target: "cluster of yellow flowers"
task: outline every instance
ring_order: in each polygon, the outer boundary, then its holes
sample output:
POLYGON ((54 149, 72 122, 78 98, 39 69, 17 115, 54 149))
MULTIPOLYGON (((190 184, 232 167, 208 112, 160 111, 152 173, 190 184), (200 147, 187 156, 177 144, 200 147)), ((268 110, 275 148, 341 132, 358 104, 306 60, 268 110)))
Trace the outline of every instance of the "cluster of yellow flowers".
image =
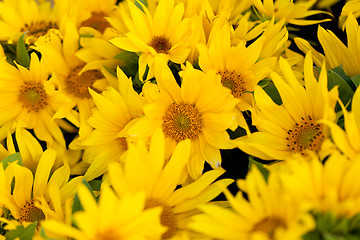
POLYGON ((360 14, 360 1, 316 0, 139 0, 133 1, 99 0, 1 0, 0 5, 0 222, 0 239, 132 239, 188 239, 301 240, 360 239, 360 133, 360 50, 360 28, 356 19, 360 14), (242 151, 244 159, 231 158, 234 167, 237 162, 249 162, 249 169, 245 177, 227 178, 222 162, 222 152, 231 149, 242 151), (295 36, 302 26, 319 24, 316 41, 295 36), (333 32, 320 26, 323 22, 330 22, 347 36, 347 44, 333 32), (342 7, 338 17, 330 10, 342 7), (231 192, 228 187, 232 184, 236 191, 231 192))

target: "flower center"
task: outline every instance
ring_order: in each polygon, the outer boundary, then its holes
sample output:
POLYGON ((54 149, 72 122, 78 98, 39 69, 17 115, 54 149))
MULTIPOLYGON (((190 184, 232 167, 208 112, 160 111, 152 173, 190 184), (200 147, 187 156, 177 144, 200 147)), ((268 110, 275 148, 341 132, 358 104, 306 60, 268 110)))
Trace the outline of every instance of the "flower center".
POLYGON ((127 142, 125 137, 120 137, 117 139, 120 149, 123 149, 121 150, 126 151, 128 148, 127 142))
POLYGON ((239 98, 246 89, 244 87, 245 82, 240 74, 235 73, 234 71, 230 72, 226 70, 224 71, 218 71, 218 75, 219 73, 221 76, 221 82, 223 86, 228 88, 232 91, 232 95, 237 98, 239 98))
POLYGON ((163 210, 160 219, 161 224, 169 228, 168 229, 162 236, 162 239, 168 239, 175 235, 177 230, 177 220, 175 215, 171 207, 156 199, 150 199, 152 198, 148 199, 147 198, 145 205, 145 209, 153 208, 154 207, 161 206, 163 210))
POLYGON ((20 222, 33 222, 37 221, 38 223, 46 218, 42 210, 36 207, 35 208, 35 203, 33 199, 29 202, 26 202, 24 206, 20 209, 20 222))
POLYGON ((45 107, 48 103, 48 97, 45 91, 43 84, 35 82, 24 82, 24 83, 20 88, 18 99, 19 101, 23 103, 23 107, 28 109, 28 112, 32 111, 37 112, 45 107))
POLYGON ((100 231, 96 232, 94 240, 118 240, 122 238, 116 233, 116 230, 110 228, 100 231))
POLYGON ((106 28, 110 27, 110 26, 109 22, 104 18, 108 16, 105 13, 101 12, 92 12, 92 16, 88 19, 84 21, 81 23, 81 27, 89 27, 93 28, 102 33, 104 32, 106 28))
POLYGON ((256 232, 258 231, 266 233, 270 239, 273 239, 274 238, 274 234, 277 228, 286 228, 286 224, 284 222, 281 218, 274 216, 270 216, 272 217, 266 217, 260 221, 256 223, 253 227, 252 232, 256 232))
POLYGON ((79 73, 83 67, 83 65, 79 65, 72 69, 71 70, 65 81, 65 88, 66 92, 75 97, 82 98, 91 98, 91 96, 88 90, 89 87, 94 90, 98 92, 98 90, 93 87, 93 85, 95 81, 104 77, 102 73, 100 71, 96 70, 89 70, 85 72, 83 72, 80 76, 79 73))
POLYGON ((33 37, 37 38, 44 35, 51 29, 58 29, 58 27, 56 23, 42 20, 40 21, 36 21, 32 22, 29 24, 26 23, 20 30, 20 32, 23 32, 28 31, 28 34, 33 37))
POLYGON ((306 150, 310 150, 316 152, 320 150, 322 143, 324 139, 323 125, 316 123, 317 122, 308 115, 307 119, 302 118, 302 120, 300 123, 296 123, 293 129, 288 130, 288 135, 286 139, 288 143, 287 146, 294 152, 298 152, 302 154, 302 155, 306 155, 306 150))
POLYGON ((149 44, 148 45, 154 48, 154 50, 158 53, 162 53, 167 54, 171 48, 171 44, 167 38, 163 36, 154 36, 151 40, 149 44))
POLYGON ((183 104, 172 103, 168 108, 164 117, 163 118, 163 123, 162 125, 164 134, 169 137, 173 138, 177 141, 181 141, 187 139, 193 140, 197 138, 201 132, 203 125, 202 119, 200 114, 195 106, 190 104, 186 104, 182 103, 183 104))

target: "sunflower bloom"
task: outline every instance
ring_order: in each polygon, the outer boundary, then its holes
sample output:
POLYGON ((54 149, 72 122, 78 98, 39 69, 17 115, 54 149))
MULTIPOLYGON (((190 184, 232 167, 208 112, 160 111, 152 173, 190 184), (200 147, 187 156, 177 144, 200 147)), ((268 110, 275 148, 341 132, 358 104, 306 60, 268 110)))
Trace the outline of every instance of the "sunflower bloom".
POLYGON ((221 27, 212 29, 213 36, 208 46, 201 44, 198 45, 199 57, 199 67, 205 72, 212 71, 216 71, 221 78, 222 85, 230 89, 233 96, 239 100, 237 107, 237 118, 238 124, 249 132, 246 122, 241 112, 241 111, 252 110, 253 98, 252 92, 259 81, 267 76, 275 65, 276 58, 269 58, 269 57, 259 60, 263 44, 262 38, 256 41, 247 47, 245 46, 245 42, 241 42, 235 46, 232 46, 230 36, 230 27, 226 23, 221 27))
POLYGON ((254 93, 256 106, 257 110, 253 113, 253 123, 259 131, 245 137, 239 138, 238 147, 242 150, 254 156, 267 160, 277 159, 284 160, 295 154, 307 155, 309 150, 322 156, 329 154, 334 148, 329 137, 329 130, 327 126, 319 122, 319 120, 326 120, 334 122, 336 118, 334 110, 338 95, 337 88, 334 88, 329 92, 327 88, 327 78, 325 69, 323 66, 318 82, 313 75, 313 65, 310 53, 305 56, 304 73, 304 77, 305 87, 297 80, 288 63, 284 59, 280 58, 280 67, 285 76, 285 80, 275 73, 271 73, 271 77, 280 95, 282 101, 281 105, 276 105, 260 86, 257 86, 254 93))
POLYGON ((234 147, 226 130, 236 128, 234 108, 238 101, 231 95, 230 90, 222 86, 220 82, 220 76, 218 76, 212 71, 207 74, 193 68, 188 64, 185 70, 180 73, 182 80, 181 88, 178 86, 174 77, 164 61, 156 63, 157 85, 149 82, 144 85, 143 93, 147 102, 144 106, 144 111, 145 115, 126 133, 130 136, 145 138, 151 136, 157 128, 161 128, 166 138, 166 143, 167 155, 171 154, 176 145, 181 141, 187 139, 191 140, 191 156, 187 168, 188 172, 193 179, 199 178, 201 174, 206 160, 214 169, 220 167, 221 163, 220 149, 230 149, 234 147))
POLYGON ((295 2, 291 0, 253 0, 253 3, 260 15, 261 14, 263 19, 270 19, 274 18, 278 20, 283 20, 284 18, 286 23, 303 26, 304 25, 311 25, 316 24, 327 21, 329 21, 332 19, 314 20, 308 20, 304 19, 304 18, 318 14, 327 13, 323 11, 317 10, 309 10, 318 0, 302 1, 297 1, 295 2))
POLYGON ((160 224, 160 220, 161 208, 144 209, 145 205, 145 194, 142 192, 135 194, 126 194, 119 199, 110 188, 104 189, 101 194, 98 203, 93 196, 85 186, 81 186, 78 191, 78 195, 84 210, 73 213, 73 220, 78 228, 71 226, 71 224, 65 224, 54 220, 44 221, 43 226, 46 232, 78 240, 109 239, 160 239, 161 234, 167 229, 160 224))
POLYGON ((66 162, 64 166, 54 171, 49 178, 56 154, 53 149, 47 149, 42 155, 37 166, 34 179, 32 172, 25 167, 21 166, 16 163, 11 163, 5 170, 2 163, 0 167, 0 179, 1 184, 0 193, 1 198, 0 203, 7 209, 8 209, 15 220, 10 222, 5 220, 8 224, 8 228, 12 228, 15 224, 30 223, 37 221, 39 225, 43 220, 51 218, 61 221, 66 221, 66 216, 64 212, 64 206, 67 199, 72 199, 75 194, 74 188, 80 183, 82 177, 75 178, 69 183, 70 169, 66 162), (15 184, 13 188, 11 187, 13 178, 15 180, 15 184))
POLYGON ((98 92, 102 92, 110 84, 106 77, 105 68, 98 69, 100 64, 96 61, 100 59, 100 57, 94 54, 90 59, 94 62, 98 63, 93 66, 89 65, 90 63, 83 62, 76 54, 79 49, 79 34, 74 24, 68 21, 63 41, 57 36, 51 33, 50 42, 37 42, 34 48, 42 54, 42 58, 47 63, 53 74, 54 79, 53 80, 54 84, 70 99, 70 103, 64 107, 68 108, 54 116, 57 118, 66 118, 77 127, 79 127, 79 134, 80 138, 87 135, 92 128, 86 122, 90 115, 94 104, 88 89, 92 89, 98 92))
POLYGON ((318 31, 318 38, 321 45, 324 51, 324 55, 315 51, 307 41, 296 37, 295 42, 299 48, 304 52, 311 50, 314 52, 314 62, 319 68, 324 60, 325 61, 327 69, 331 69, 337 67, 341 65, 347 75, 351 77, 355 76, 360 74, 360 49, 358 45, 358 36, 360 32, 360 28, 357 21, 354 16, 350 13, 346 21, 347 46, 330 30, 326 30, 319 26, 318 31))
POLYGON ((278 171, 287 192, 291 193, 296 198, 301 199, 302 203, 308 205, 310 209, 317 213, 327 213, 329 212, 338 217, 343 217, 350 218, 360 213, 360 182, 358 177, 358 170, 360 166, 360 154, 349 160, 346 156, 339 154, 332 154, 323 164, 318 156, 313 156, 307 160, 288 161, 284 162, 284 166, 279 165, 278 171))
POLYGON ((18 1, 6 0, 0 2, 0 13, 1 17, 0 24, 0 40, 5 41, 17 41, 20 36, 25 32, 27 32, 26 37, 26 43, 31 44, 35 42, 40 36, 40 38, 46 35, 50 30, 54 32, 59 32, 62 25, 62 21, 65 14, 66 9, 60 7, 60 4, 51 5, 50 1, 39 3, 35 0, 20 0, 18 1))
POLYGON ((162 235, 162 239, 177 239, 182 236, 186 236, 188 232, 187 224, 189 220, 189 215, 194 212, 199 205, 206 203, 214 198, 221 193, 220 185, 225 187, 234 181, 230 179, 222 179, 212 184, 218 177, 224 173, 224 170, 212 170, 203 174, 198 180, 188 185, 178 188, 177 187, 182 180, 184 170, 190 154, 190 140, 185 140, 179 143, 170 159, 166 162, 164 137, 161 131, 158 131, 152 136, 149 148, 146 146, 144 141, 140 141, 136 144, 129 144, 129 148, 124 167, 118 163, 114 163, 109 166, 109 182, 120 197, 129 193, 134 193, 145 191, 146 195, 146 199, 145 208, 151 208, 160 206, 163 210, 160 218, 162 225, 167 226, 167 231, 162 235))
POLYGON ((0 138, 3 139, 7 136, 7 131, 13 132, 20 121, 22 126, 29 129, 33 129, 36 136, 41 140, 45 141, 50 144, 57 142, 65 147, 65 140, 60 128, 56 121, 51 121, 56 114, 62 111, 63 107, 69 100, 65 95, 55 89, 54 85, 48 80, 49 76, 49 71, 45 65, 43 60, 40 61, 35 53, 32 53, 29 69, 19 65, 14 66, 5 61, 0 61, 0 70, 2 73, 0 77, 0 85, 2 86, 0 92, 0 107, 1 111, 0 118, 0 138))
POLYGON ((125 13, 124 16, 124 21, 130 31, 124 36, 120 36, 110 40, 111 43, 120 48, 132 52, 140 52, 141 54, 139 58, 139 74, 140 78, 142 80, 147 66, 149 66, 149 72, 147 75, 146 79, 151 79, 154 75, 153 65, 154 63, 154 59, 160 55, 165 55, 168 60, 179 64, 184 63, 191 50, 187 43, 186 43, 190 33, 190 19, 183 19, 184 9, 184 4, 180 3, 174 6, 174 0, 160 0, 153 16, 143 4, 142 6, 143 12, 133 3, 129 0, 128 2, 131 13, 131 18, 127 18, 125 13))
POLYGON ((230 205, 231 209, 221 207, 210 203, 200 207, 203 213, 195 216, 190 224, 190 228, 206 236, 216 239, 224 239, 229 240, 242 239, 247 240, 254 239, 272 240, 289 239, 298 240, 302 239, 302 235, 313 229, 315 225, 314 221, 305 208, 300 205, 298 200, 285 191, 275 174, 270 173, 267 183, 258 168, 253 168, 249 172, 245 180, 238 180, 237 184, 241 190, 245 191, 248 197, 248 201, 240 191, 235 197, 226 190, 224 191, 230 205))
POLYGON ((105 173, 109 164, 114 161, 119 161, 127 150, 127 136, 125 133, 127 128, 143 114, 142 105, 143 107, 143 99, 135 91, 132 86, 132 81, 126 77, 119 67, 117 71, 119 86, 119 92, 109 86, 101 95, 90 89, 91 94, 96 106, 91 117, 89 118, 88 122, 94 129, 81 141, 73 141, 70 147, 84 149, 83 161, 91 165, 84 175, 87 180, 91 180, 105 173))
POLYGON ((331 133, 334 142, 341 152, 345 155, 351 160, 355 158, 360 152, 360 111, 359 107, 360 95, 360 91, 358 88, 353 95, 351 110, 349 113, 341 102, 338 103, 342 106, 342 108, 345 121, 344 126, 345 124, 345 131, 338 125, 332 122, 324 122, 329 125, 331 133))

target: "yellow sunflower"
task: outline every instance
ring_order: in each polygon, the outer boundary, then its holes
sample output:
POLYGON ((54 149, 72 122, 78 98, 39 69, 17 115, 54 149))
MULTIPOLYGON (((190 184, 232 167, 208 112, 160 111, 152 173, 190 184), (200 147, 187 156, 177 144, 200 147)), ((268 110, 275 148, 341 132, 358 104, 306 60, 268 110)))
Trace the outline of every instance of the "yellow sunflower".
POLYGON ((3 139, 7 136, 7 131, 14 132, 17 125, 21 122, 22 126, 29 129, 33 129, 35 134, 40 140, 50 143, 57 142, 65 147, 65 142, 63 134, 57 121, 51 121, 57 113, 63 111, 64 107, 69 100, 66 96, 56 89, 54 85, 48 80, 49 76, 49 71, 43 60, 40 61, 35 53, 32 53, 29 69, 19 65, 14 66, 3 60, 0 63, 0 70, 2 73, 0 77, 0 83, 1 87, 0 94, 0 138, 3 139))
POLYGON ((208 237, 215 239, 233 240, 237 239, 252 240, 278 240, 283 239, 302 240, 302 235, 315 228, 315 223, 310 214, 307 213, 307 209, 302 206, 299 200, 291 196, 284 188, 276 175, 271 172, 266 183, 263 176, 257 168, 252 168, 244 180, 237 180, 238 187, 248 195, 246 199, 241 191, 237 193, 235 197, 225 190, 225 194, 229 203, 231 208, 224 208, 211 203, 205 205, 200 207, 203 213, 193 217, 193 221, 189 223, 190 228, 208 237))
POLYGON ((184 9, 184 4, 181 3, 174 6, 174 0, 160 0, 158 5, 154 14, 152 15, 145 6, 138 2, 142 7, 143 11, 138 8, 133 2, 128 1, 129 7, 131 14, 131 19, 124 14, 124 21, 129 31, 125 36, 120 36, 110 40, 111 43, 120 48, 132 52, 140 52, 139 63, 139 73, 140 79, 143 79, 146 68, 149 65, 149 70, 146 79, 151 79, 154 75, 153 67, 154 59, 160 55, 165 55, 168 60, 179 64, 184 63, 191 50, 188 44, 186 43, 190 33, 190 19, 183 19, 184 9))
POLYGON ((360 154, 360 111, 359 106, 360 96, 360 92, 359 87, 355 92, 353 96, 351 108, 351 112, 348 112, 340 100, 339 103, 342 107, 345 122, 344 123, 345 130, 335 123, 331 122, 323 122, 329 125, 332 138, 334 142, 341 152, 345 155, 350 159, 355 159, 356 155, 360 154))
POLYGON ((74 198, 76 186, 82 181, 82 177, 75 178, 69 182, 70 168, 65 161, 63 166, 54 171, 50 177, 51 172, 55 159, 56 152, 52 149, 47 149, 42 155, 39 161, 34 178, 32 173, 28 168, 21 166, 16 162, 10 164, 4 169, 2 162, 0 165, 0 182, 1 186, 0 191, 0 204, 10 211, 11 215, 14 219, 13 221, 2 219, 8 224, 7 229, 13 228, 20 223, 31 223, 37 221, 39 225, 45 219, 53 218, 62 221, 66 221, 66 216, 64 212, 64 205, 67 200, 74 198), (15 183, 12 190, 12 185, 13 179, 15 183))
POLYGON ((76 227, 70 224, 65 224, 61 222, 53 220, 44 221, 42 225, 45 229, 45 233, 49 233, 61 236, 65 239, 69 238, 79 240, 108 239, 160 239, 161 234, 165 232, 166 228, 160 224, 160 220, 161 208, 144 209, 145 205, 145 195, 142 191, 136 194, 125 194, 119 199, 109 187, 103 190, 97 202, 93 196, 85 186, 81 186, 78 191, 78 195, 84 210, 73 213, 73 220, 76 227))
POLYGON ((323 61, 325 61, 327 69, 331 69, 337 67, 341 65, 347 75, 351 77, 355 76, 360 74, 360 49, 358 43, 360 28, 357 21, 351 12, 346 21, 347 46, 330 30, 326 30, 319 25, 318 32, 318 38, 321 45, 324 51, 324 55, 315 51, 315 50, 305 39, 295 38, 295 42, 301 51, 306 52, 310 50, 314 51, 314 63, 319 67, 321 66, 323 61))
POLYGON ((223 86, 230 89, 233 96, 239 100, 237 107, 237 120, 239 125, 250 133, 245 120, 242 114, 242 111, 251 110, 253 103, 253 91, 258 82, 268 76, 270 72, 275 65, 276 61, 276 57, 267 57, 260 60, 260 57, 263 45, 263 38, 259 39, 248 46, 246 46, 246 42, 242 41, 235 46, 232 46, 230 37, 231 33, 230 26, 226 23, 224 24, 213 28, 210 41, 207 46, 203 44, 198 44, 199 58, 199 66, 204 72, 215 71, 221 78, 221 82, 223 86))
POLYGON ((167 65, 166 60, 155 63, 157 85, 149 82, 144 85, 143 94, 148 102, 144 106, 144 110, 145 116, 132 126, 127 133, 130 136, 145 138, 151 136, 157 128, 161 128, 166 138, 166 143, 167 157, 171 154, 176 145, 181 141, 187 139, 191 140, 191 157, 187 165, 187 170, 191 178, 195 179, 199 178, 201 174, 206 160, 213 168, 221 167, 221 162, 220 149, 230 149, 234 147, 226 130, 236 128, 234 108, 238 102, 231 94, 230 90, 222 86, 220 82, 220 76, 216 75, 214 71, 210 71, 205 73, 195 69, 189 64, 180 74, 182 81, 181 87, 178 86, 175 79, 167 65))
POLYGON ((106 171, 109 164, 114 161, 119 161, 122 156, 127 150, 127 140, 126 129, 133 124, 133 122, 143 114, 142 105, 144 100, 140 96, 133 88, 131 79, 127 78, 119 67, 117 73, 119 85, 117 92, 113 87, 108 87, 101 95, 90 89, 90 93, 95 103, 96 107, 92 112, 92 116, 89 118, 88 122, 93 129, 90 134, 80 141, 73 142, 69 147, 84 149, 83 161, 91 165, 84 175, 87 180, 91 180, 101 175, 106 171))
MULTIPOLYGON (((14 153, 19 152, 21 156, 23 166, 30 169, 34 174, 42 154, 44 145, 40 144, 39 140, 32 135, 29 131, 25 129, 21 126, 23 124, 18 124, 15 131, 14 139, 10 132, 8 132, 6 142, 6 149, 0 151, 4 155, 1 159, 14 153)), ((87 170, 88 165, 80 161, 82 154, 79 150, 72 150, 68 149, 63 145, 59 144, 55 143, 50 144, 46 144, 46 148, 53 148, 56 152, 56 157, 55 161, 53 165, 53 170, 54 170, 62 166, 65 160, 70 166, 72 175, 81 173, 85 173, 84 166, 87 170)))
POLYGON ((254 6, 258 12, 259 17, 263 19, 270 19, 274 18, 279 21, 285 19, 286 23, 303 26, 304 25, 309 25, 316 24, 327 21, 329 21, 332 19, 314 20, 307 20, 304 18, 318 14, 327 13, 323 11, 317 10, 310 10, 317 1, 317 0, 302 1, 284 0, 253 0, 254 6))
POLYGON ((358 170, 360 166, 360 155, 357 155, 353 158, 349 160, 345 155, 337 154, 332 154, 323 164, 320 158, 314 155, 309 159, 305 160, 286 161, 283 166, 279 165, 280 168, 272 169, 279 174, 284 184, 284 189, 296 198, 301 199, 302 203, 309 206, 315 213, 332 213, 334 216, 350 218, 360 213, 360 182, 358 177, 358 170))
MULTIPOLYGON (((75 1, 65 0, 55 0, 55 4, 61 4, 64 8, 68 9, 67 13, 68 19, 75 23, 81 34, 92 34, 104 39, 109 39, 115 37, 116 33, 115 28, 114 30, 107 18, 115 17, 116 9, 118 6, 116 0, 105 0, 101 1, 93 0, 79 0, 75 1)), ((120 5, 124 5, 121 2, 120 5)))
POLYGON ((52 3, 48 1, 39 3, 35 0, 6 0, 0 2, 0 40, 5 41, 17 41, 20 36, 25 32, 27 32, 26 37, 26 43, 31 44, 35 42, 38 38, 46 35, 51 30, 55 29, 55 32, 63 32, 61 28, 63 25, 62 21, 67 10, 59 4, 52 5, 52 3))
POLYGON ((86 136, 92 128, 87 124, 87 120, 91 114, 91 110, 94 106, 94 103, 89 92, 89 88, 101 93, 110 84, 105 75, 108 75, 107 70, 101 65, 101 58, 97 55, 80 55, 84 58, 88 57, 88 63, 84 62, 76 55, 79 51, 79 35, 75 25, 71 22, 67 22, 66 32, 62 41, 57 35, 51 34, 49 42, 37 42, 34 48, 42 54, 42 59, 47 63, 53 74, 53 83, 72 101, 66 106, 67 110, 57 114, 55 118, 66 118, 72 123, 79 128, 79 134, 80 138, 86 136))
POLYGON ((121 197, 129 193, 135 193, 145 191, 146 195, 145 209, 160 206, 163 210, 160 217, 162 225, 167 226, 167 231, 162 235, 162 239, 177 239, 189 232, 187 226, 190 216, 195 212, 198 206, 208 202, 217 196, 221 191, 220 185, 225 187, 234 181, 230 179, 222 179, 212 184, 217 178, 225 172, 224 170, 212 170, 205 173, 196 181, 188 185, 178 188, 177 186, 182 180, 183 173, 190 155, 190 140, 185 140, 179 143, 170 159, 165 158, 165 146, 164 137, 161 131, 156 131, 152 137, 149 148, 147 146, 144 141, 140 141, 136 144, 129 144, 129 148, 124 167, 118 163, 114 163, 109 166, 109 182, 117 194, 121 197))
POLYGON ((322 68, 318 82, 314 76, 311 52, 305 56, 304 71, 304 77, 305 87, 298 81, 286 60, 280 57, 280 67, 286 79, 282 79, 277 73, 271 73, 271 77, 280 95, 282 101, 282 105, 277 105, 273 101, 261 87, 257 86, 254 93, 256 109, 253 113, 253 123, 259 131, 247 136, 242 137, 238 139, 238 147, 249 154, 267 160, 277 159, 284 160, 295 154, 307 155, 309 151, 325 156, 333 151, 333 145, 329 137, 329 130, 327 126, 318 121, 323 119, 334 122, 337 117, 334 110, 338 95, 337 88, 334 88, 329 92, 327 88, 327 78, 325 66, 322 68))

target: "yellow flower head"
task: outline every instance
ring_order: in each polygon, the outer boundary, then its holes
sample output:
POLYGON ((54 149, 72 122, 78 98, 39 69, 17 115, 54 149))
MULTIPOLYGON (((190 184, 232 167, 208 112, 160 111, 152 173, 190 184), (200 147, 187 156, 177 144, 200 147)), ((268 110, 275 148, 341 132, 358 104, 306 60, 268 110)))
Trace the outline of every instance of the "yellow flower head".
POLYGON ((307 209, 300 205, 299 200, 291 196, 284 188, 277 175, 270 173, 267 183, 259 170, 256 168, 250 170, 245 180, 238 180, 237 184, 241 190, 247 193, 247 200, 241 191, 237 193, 235 197, 225 190, 225 194, 230 205, 231 209, 221 207, 210 203, 200 207, 203 213, 195 216, 190 224, 191 229, 201 233, 205 236, 217 239, 235 240, 235 239, 258 240, 273 240, 288 239, 301 240, 303 234, 313 229, 315 224, 311 216, 307 213, 307 209))
POLYGON ((31 44, 35 42, 40 36, 40 38, 46 35, 50 30, 54 32, 59 31, 62 25, 62 21, 66 11, 67 10, 63 8, 58 4, 53 5, 48 1, 39 3, 35 0, 6 0, 0 2, 0 40, 5 41, 17 41, 22 34, 26 32, 26 43, 31 44))
POLYGON ((302 160, 286 161, 280 169, 273 171, 278 171, 287 192, 291 193, 294 197, 300 199, 301 202, 306 205, 312 210, 317 213, 325 213, 329 212, 338 217, 343 217, 350 218, 360 213, 360 209, 359 205, 360 199, 360 182, 358 177, 358 170, 360 166, 360 155, 356 156, 349 161, 346 156, 338 154, 332 154, 323 164, 318 157, 313 155, 309 160, 302 160))
POLYGON ((230 90, 222 86, 220 82, 220 76, 217 76, 213 70, 205 74, 199 70, 194 69, 188 64, 186 68, 180 74, 182 81, 181 88, 177 83, 165 61, 155 64, 157 80, 157 85, 149 82, 144 85, 143 93, 148 102, 144 107, 145 116, 138 121, 128 132, 129 136, 146 137, 151 136, 157 128, 161 128, 166 138, 166 143, 167 155, 171 154, 175 146, 181 141, 187 139, 191 140, 191 157, 187 165, 187 169, 190 175, 193 179, 197 179, 201 174, 206 160, 214 169, 220 167, 221 163, 220 148, 227 149, 234 148, 226 131, 229 128, 236 129, 235 116, 233 110, 238 101, 231 95, 230 90))
MULTIPOLYGON (((11 163, 4 169, 3 163, 0 166, 0 204, 9 210, 13 218, 20 223, 31 222, 37 221, 39 225, 43 220, 52 218, 62 222, 66 221, 66 216, 63 210, 67 199, 72 199, 75 194, 75 186, 80 183, 82 177, 74 178, 72 181, 68 182, 70 174, 70 168, 65 161, 64 166, 54 171, 50 177, 51 170, 54 164, 56 152, 52 149, 47 149, 42 155, 37 166, 34 179, 32 173, 28 168, 18 165, 17 162, 11 163), (12 183, 13 179, 15 183, 12 191, 12 183)), ((16 224, 16 222, 9 225, 9 229, 12 224, 16 224)))
POLYGON ((189 216, 195 211, 198 206, 207 202, 214 198, 222 191, 218 185, 225 187, 234 181, 230 179, 224 179, 212 184, 225 170, 213 170, 205 173, 196 181, 188 185, 178 188, 177 187, 182 180, 184 171, 190 155, 190 140, 185 140, 179 143, 176 148, 170 159, 165 158, 165 145, 163 133, 158 130, 151 138, 150 146, 148 148, 142 140, 135 144, 129 144, 129 148, 124 167, 118 163, 114 163, 109 166, 109 177, 110 183, 117 194, 121 197, 129 193, 135 193, 145 191, 146 195, 146 199, 145 208, 149 209, 160 206, 163 210, 160 218, 162 225, 167 226, 167 231, 162 235, 162 239, 176 239, 188 231, 187 224, 189 220, 189 216))
POLYGON ((141 5, 143 10, 140 10, 135 4, 128 0, 129 7, 131 14, 131 18, 126 17, 126 12, 124 15, 124 21, 130 31, 124 36, 120 36, 110 40, 111 43, 120 48, 132 52, 140 52, 141 54, 139 60, 139 74, 141 80, 143 78, 147 64, 149 67, 149 72, 146 79, 151 79, 154 75, 153 65, 154 59, 160 55, 165 55, 168 60, 179 64, 184 63, 190 52, 190 48, 187 43, 186 43, 190 33, 190 19, 183 19, 184 9, 184 4, 181 3, 174 6, 174 0, 160 0, 153 16, 144 5, 141 5))
POLYGON ((81 186, 78 191, 78 195, 82 206, 84 210, 73 213, 73 220, 77 228, 70 224, 66 224, 54 220, 44 221, 43 225, 45 232, 57 235, 67 239, 66 237, 70 237, 77 240, 112 239, 159 239, 161 235, 167 229, 160 224, 160 216, 161 210, 159 207, 150 209, 144 209, 145 205, 145 195, 142 191, 136 194, 125 194, 119 199, 109 187, 103 190, 97 203, 94 197, 85 186, 81 186))
POLYGON ((276 58, 266 57, 260 60, 263 44, 263 39, 261 38, 248 46, 247 47, 243 41, 234 46, 231 45, 230 30, 230 26, 226 23, 221 26, 214 27, 211 33, 211 38, 207 46, 203 44, 198 44, 199 58, 199 67, 205 72, 214 71, 221 76, 221 82, 223 86, 230 89, 233 96, 239 100, 237 107, 237 118, 238 124, 249 132, 246 122, 241 112, 243 111, 252 109, 253 101, 253 92, 255 87, 259 81, 267 76, 275 65, 276 58))
POLYGON ((131 79, 127 78, 119 67, 117 70, 118 91, 109 86, 101 95, 90 89, 90 93, 96 106, 92 111, 92 115, 88 120, 89 125, 94 128, 83 140, 70 143, 70 148, 77 148, 84 149, 83 161, 90 165, 84 176, 89 181, 105 173, 109 164, 114 161, 118 161, 123 158, 123 154, 128 150, 126 130, 130 126, 143 114, 143 99, 133 88, 131 79))
POLYGON ((87 120, 91 113, 91 109, 94 104, 88 88, 95 90, 93 91, 101 92, 110 84, 106 77, 108 71, 101 65, 106 65, 100 56, 95 54, 86 55, 83 48, 79 50, 79 34, 74 24, 68 21, 65 34, 63 40, 52 33, 49 42, 37 42, 34 48, 42 54, 42 58, 49 66, 53 74, 53 83, 72 101, 65 106, 67 109, 55 116, 58 118, 66 118, 72 123, 79 128, 79 133, 80 137, 86 136, 92 128, 87 124, 87 120), (80 59, 87 58, 87 63, 80 59), (79 53, 81 58, 76 54, 79 53))
POLYGON ((52 121, 52 118, 63 109, 62 105, 70 101, 65 95, 55 89, 54 85, 48 80, 49 76, 49 71, 43 60, 40 61, 35 53, 32 52, 29 69, 19 65, 14 66, 3 60, 0 61, 0 70, 2 73, 0 77, 0 85, 2 86, 0 92, 0 107, 1 111, 0 118, 0 138, 5 139, 8 130, 12 133, 21 121, 22 127, 34 130, 35 134, 38 138, 51 144, 55 141, 65 146, 65 141, 59 126, 56 121, 52 121))
POLYGON ((324 51, 324 55, 316 51, 306 40, 299 38, 295 38, 295 42, 301 51, 305 53, 311 50, 313 53, 314 62, 319 68, 325 60, 327 70, 337 67, 341 65, 347 75, 351 77, 355 76, 360 74, 360 49, 358 43, 360 28, 357 21, 352 13, 350 13, 346 21, 347 46, 330 30, 326 30, 319 25, 318 32, 318 38, 321 45, 324 51))
POLYGON ((283 0, 253 0, 253 3, 261 18, 270 19, 274 18, 277 20, 285 20, 286 23, 297 25, 310 25, 319 23, 327 21, 330 21, 330 19, 317 20, 304 20, 304 18, 318 14, 323 13, 327 13, 319 10, 309 10, 316 2, 318 0, 303 1, 283 0))
POLYGON ((329 136, 329 131, 327 126, 318 121, 324 119, 333 122, 336 117, 334 110, 338 95, 337 88, 334 88, 329 92, 327 88, 327 79, 326 70, 323 66, 318 82, 313 74, 313 65, 310 53, 305 56, 304 71, 304 77, 305 87, 298 81, 286 60, 280 57, 280 67, 286 79, 282 79, 276 72, 271 73, 271 77, 280 95, 282 101, 282 105, 277 105, 273 101, 261 87, 257 86, 254 93, 255 101, 257 110, 253 112, 253 123, 259 131, 245 137, 239 138, 238 147, 242 150, 250 154, 263 159, 270 160, 275 159, 284 160, 295 154, 307 155, 308 150, 324 157, 332 151, 332 145, 329 136))
POLYGON ((360 152, 360 110, 359 106, 360 98, 360 89, 358 88, 355 92, 352 101, 351 110, 352 111, 348 112, 340 100, 339 103, 342 107, 345 122, 344 123, 345 130, 335 123, 331 122, 324 122, 329 125, 333 141, 342 153, 346 156, 351 160, 355 159, 355 158, 360 152))

